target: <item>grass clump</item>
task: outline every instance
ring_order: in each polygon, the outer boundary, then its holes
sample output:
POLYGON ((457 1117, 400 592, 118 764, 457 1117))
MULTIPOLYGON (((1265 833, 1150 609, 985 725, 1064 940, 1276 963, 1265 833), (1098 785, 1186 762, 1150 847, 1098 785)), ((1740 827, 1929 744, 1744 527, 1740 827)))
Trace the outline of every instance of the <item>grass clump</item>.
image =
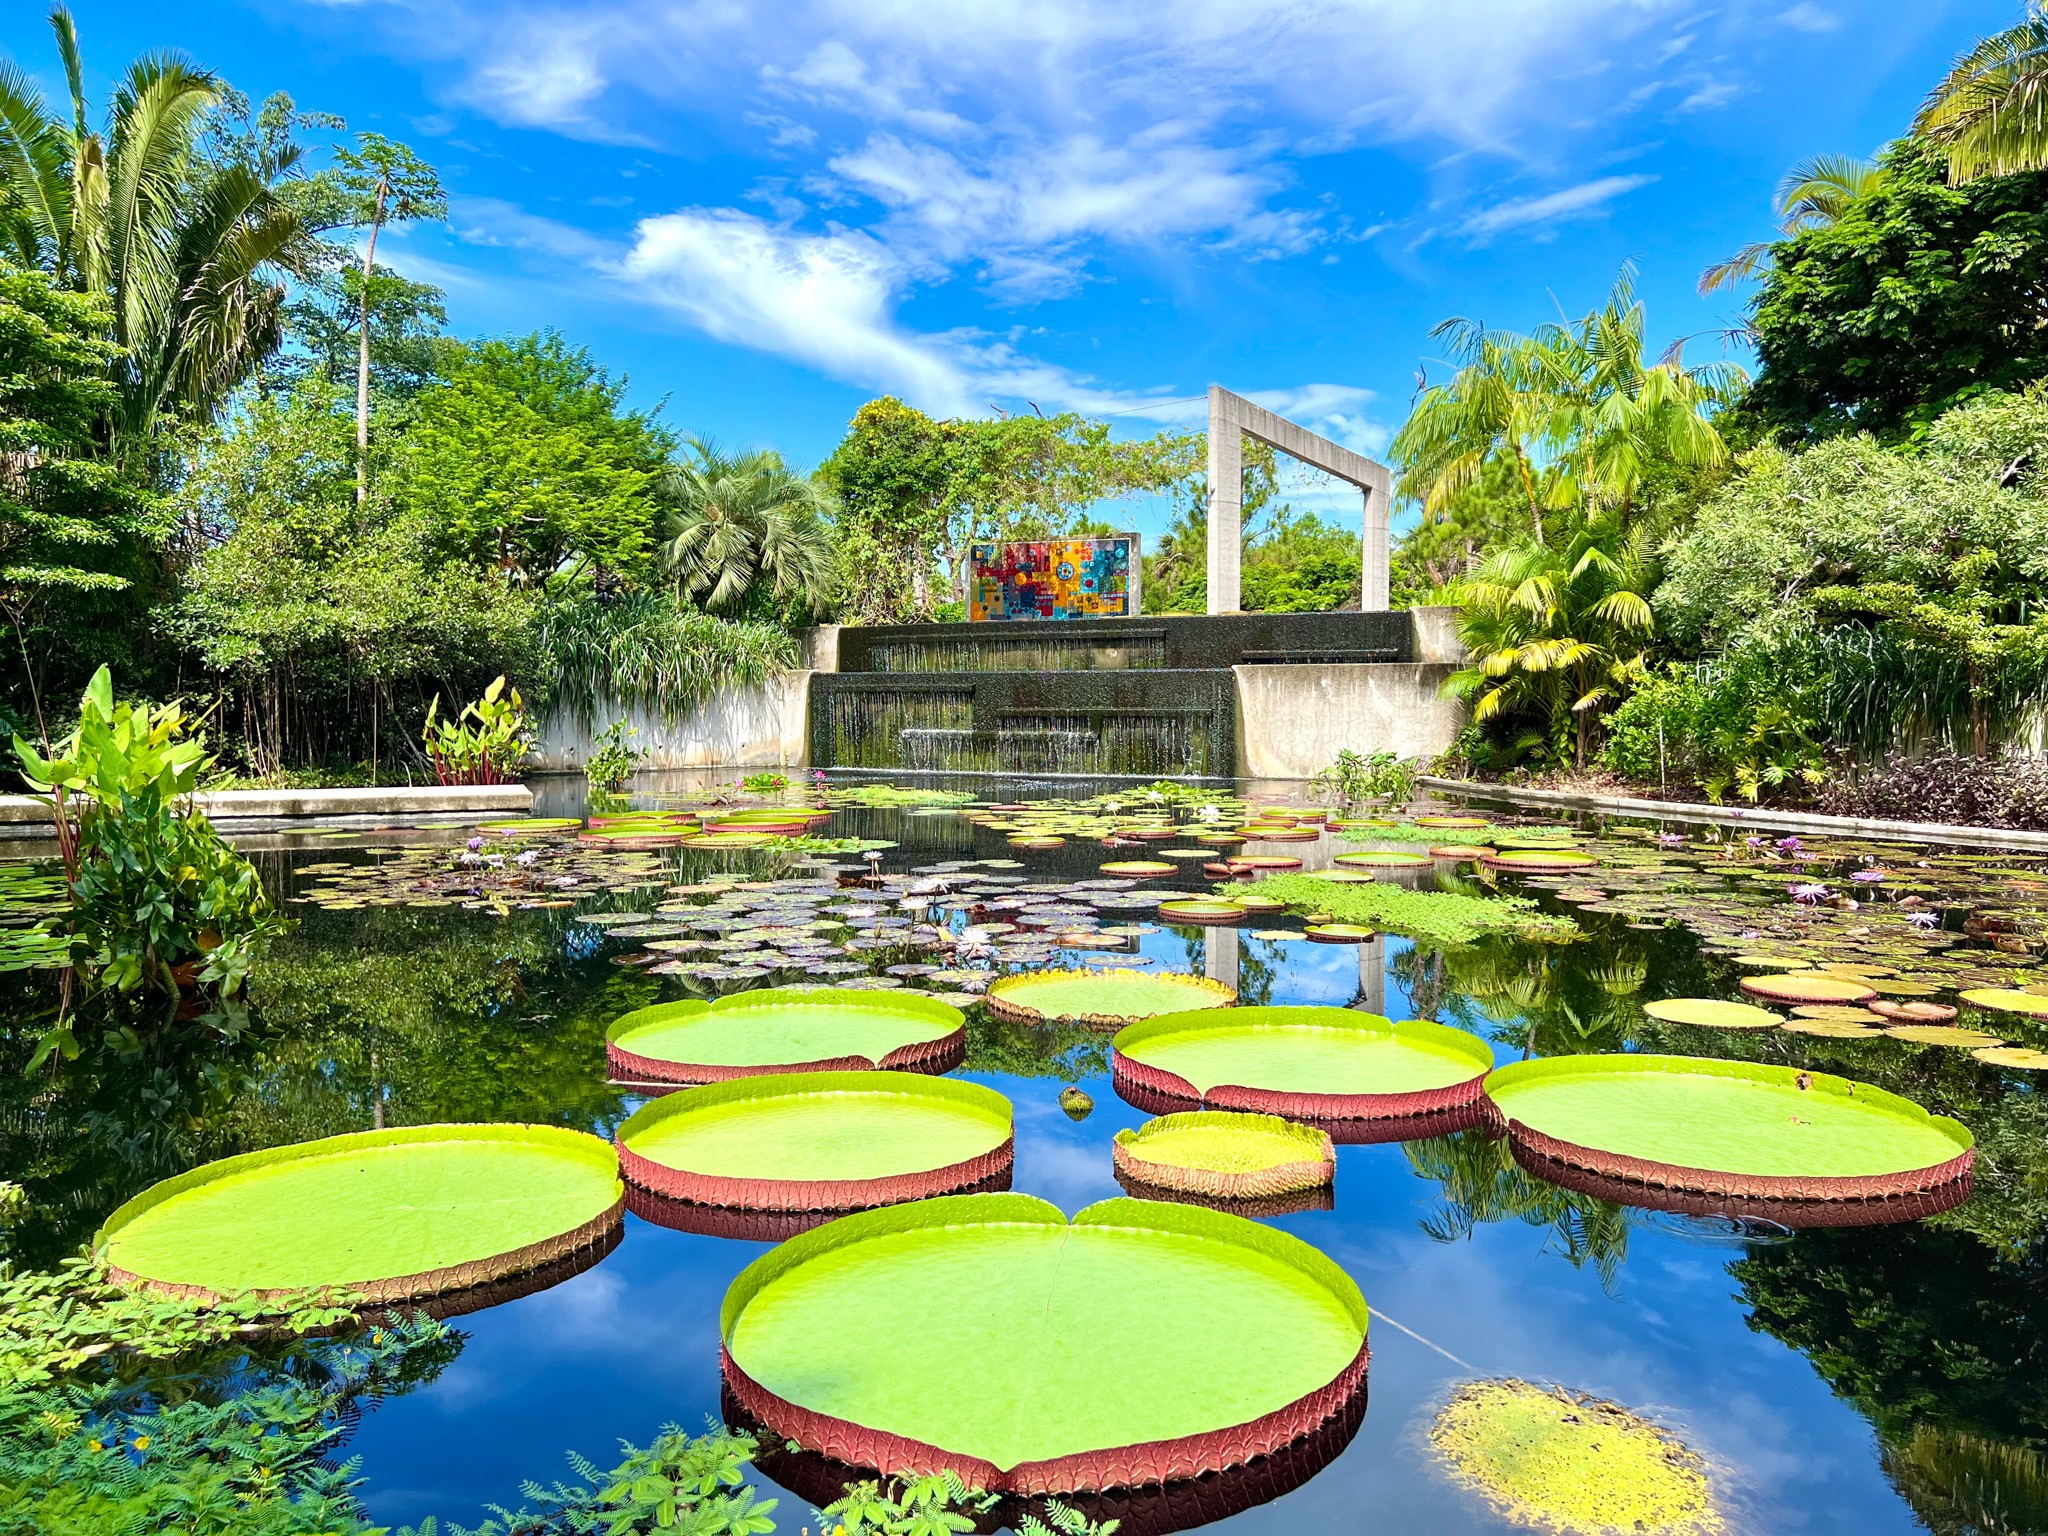
POLYGON ((1420 892, 1389 884, 1332 882, 1309 875, 1290 874, 1269 877, 1258 882, 1259 893, 1285 902, 1290 909, 1305 913, 1326 913, 1339 922, 1357 924, 1440 945, 1466 944, 1492 934, 1507 934, 1533 941, 1566 943, 1578 937, 1579 928, 1568 918, 1543 914, 1531 899, 1516 897, 1478 897, 1446 892, 1420 892))
POLYGON ((1504 1516, 1515 1523, 1577 1536, 1602 1536, 1622 1532, 1651 1536, 1704 1536, 1724 1530, 1701 1458, 1657 1426, 1614 1403, 1514 1379, 1468 1382, 1456 1390, 1431 1427, 1431 1444, 1461 1480, 1478 1490, 1504 1516))

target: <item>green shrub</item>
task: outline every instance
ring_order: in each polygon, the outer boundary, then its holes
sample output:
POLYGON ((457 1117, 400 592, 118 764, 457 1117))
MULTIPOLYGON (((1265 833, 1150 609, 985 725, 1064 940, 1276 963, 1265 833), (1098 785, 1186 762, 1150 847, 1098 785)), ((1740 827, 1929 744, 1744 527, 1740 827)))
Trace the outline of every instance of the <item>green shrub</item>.
POLYGON ((1804 674, 1805 653, 1797 646, 1757 644, 1741 647, 1706 670, 1673 663, 1647 679, 1611 716, 1602 762, 1612 772, 1634 779, 1695 787, 1717 804, 1733 794, 1753 803, 1769 795, 1809 796, 1823 781, 1820 712, 1813 703, 1814 680, 1804 674))

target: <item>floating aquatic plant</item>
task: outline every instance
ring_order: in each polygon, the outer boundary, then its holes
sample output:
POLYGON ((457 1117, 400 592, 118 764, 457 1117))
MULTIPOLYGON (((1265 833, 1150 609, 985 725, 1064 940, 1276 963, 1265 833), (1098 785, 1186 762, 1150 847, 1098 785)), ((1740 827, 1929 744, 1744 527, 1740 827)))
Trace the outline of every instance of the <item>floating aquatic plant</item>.
POLYGON ((1621 1531, 1643 1536, 1709 1536, 1724 1529, 1702 1458, 1662 1428, 1616 1404, 1571 1391, 1510 1378, 1466 1383, 1458 1388, 1432 1424, 1430 1442, 1457 1477, 1512 1522, 1575 1536, 1604 1536, 1621 1531))

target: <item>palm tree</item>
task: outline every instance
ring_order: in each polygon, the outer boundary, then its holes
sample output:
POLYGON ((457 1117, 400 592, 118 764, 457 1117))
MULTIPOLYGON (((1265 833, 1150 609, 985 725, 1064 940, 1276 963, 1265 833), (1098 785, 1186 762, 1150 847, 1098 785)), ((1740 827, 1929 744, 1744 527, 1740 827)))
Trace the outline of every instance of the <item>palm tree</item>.
MULTIPOLYGON (((1853 203, 1881 189, 1889 179, 1887 171, 1873 162, 1842 155, 1821 155, 1794 166, 1779 182, 1774 198, 1774 209, 1779 219, 1780 242, 1808 229, 1827 228, 1837 223, 1853 203)), ((1777 241, 1753 243, 1704 271, 1697 290, 1704 295, 1758 276, 1770 263, 1777 241)))
POLYGON ((2035 0, 2025 20, 1984 40, 1958 57, 1948 73, 1931 92, 1914 120, 1913 131, 1928 138, 1946 153, 1951 183, 2048 167, 2048 9, 2035 0))
POLYGON ((1545 324, 1529 335, 1485 330, 1469 319, 1448 320, 1431 334, 1448 340, 1458 369, 1450 383, 1425 390, 1391 446, 1403 468, 1399 491, 1422 501, 1426 518, 1445 516, 1454 497, 1477 483, 1489 462, 1509 460, 1528 503, 1535 542, 1546 543, 1545 511, 1617 507, 1625 524, 1650 464, 1661 460, 1697 468, 1724 463, 1728 452, 1709 415, 1747 382, 1743 370, 1730 362, 1686 366, 1680 342, 1654 363, 1647 362, 1645 308, 1634 295, 1634 268, 1625 265, 1603 305, 1575 322, 1545 324))
POLYGON ((1536 542, 1544 542, 1544 505, 1536 459, 1549 408, 1533 340, 1513 333, 1489 331, 1470 319, 1452 318, 1432 329, 1431 338, 1444 341, 1457 370, 1449 384, 1426 389, 1390 448, 1402 468, 1399 493, 1422 502, 1425 518, 1436 520, 1446 515, 1454 498, 1478 482, 1488 462, 1503 458, 1512 462, 1528 502, 1536 542))
POLYGON ((834 506, 830 494, 817 483, 791 469, 777 453, 763 449, 730 455, 702 439, 691 439, 686 458, 668 467, 657 491, 665 506, 661 555, 665 571, 681 595, 714 612, 732 609, 760 590, 778 602, 798 600, 815 612, 829 605, 837 585, 837 561, 828 521, 834 506))
POLYGON ((1580 521, 1564 547, 1526 546, 1495 551, 1456 590, 1461 606, 1459 632, 1471 661, 1446 683, 1445 693, 1472 698, 1475 725, 1525 712, 1540 716, 1555 744, 1574 736, 1576 765, 1587 763, 1593 721, 1645 668, 1644 647, 1655 626, 1648 600, 1648 562, 1640 530, 1623 533, 1618 516, 1612 513, 1580 521))
POLYGON ((208 116, 225 91, 217 78, 174 53, 149 54, 132 63, 111 96, 104 133, 90 128, 75 25, 61 4, 49 15, 70 93, 70 120, 52 115, 30 77, 11 62, 0 61, 0 213, 7 243, 23 262, 49 271, 66 286, 107 298, 123 356, 113 434, 122 453, 139 450, 163 411, 203 420, 274 350, 280 337, 284 287, 273 274, 298 266, 307 246, 305 227, 278 196, 277 182, 293 170, 298 151, 211 164, 199 149, 208 116))

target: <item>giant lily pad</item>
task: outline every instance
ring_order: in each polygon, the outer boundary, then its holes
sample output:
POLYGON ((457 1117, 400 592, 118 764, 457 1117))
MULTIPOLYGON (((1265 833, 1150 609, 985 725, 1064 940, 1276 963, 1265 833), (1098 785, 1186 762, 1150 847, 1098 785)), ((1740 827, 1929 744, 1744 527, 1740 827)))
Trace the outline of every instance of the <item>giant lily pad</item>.
POLYGON ((1299 1240, 1233 1216, 1185 1205, 1112 1198, 1067 1219, 1055 1206, 1025 1195, 978 1194, 923 1201, 845 1217, 787 1242, 743 1270, 727 1293, 720 1317, 725 1383, 740 1405, 774 1435, 859 1466, 950 1471, 973 1488, 1032 1494, 1136 1486, 1201 1475, 1276 1451, 1345 1412, 1365 1381, 1367 1310, 1352 1281, 1328 1258, 1299 1240))
POLYGON ((1552 1166, 1650 1186, 1747 1197, 1825 1200, 1880 1199, 1954 1185, 1970 1175, 1973 1142, 1967 1128, 1884 1090, 1821 1073, 1753 1063, 1646 1055, 1560 1056, 1515 1063, 1491 1073, 1485 1091, 1505 1119, 1516 1158, 1539 1176, 1552 1166))
POLYGON ((350 1134, 257 1151, 212 1162, 151 1186, 109 1215, 94 1242, 115 1281, 207 1302, 240 1291, 276 1297, 315 1288, 342 1288, 374 1304, 390 1304, 470 1289, 538 1268, 599 1245, 616 1231, 623 1207, 616 1151, 598 1137, 557 1127, 479 1124, 408 1127, 350 1134))
POLYGON ((1845 1004, 1865 1002, 1877 994, 1864 982, 1848 978, 1803 973, 1745 977, 1739 982, 1743 991, 1768 1000, 1794 1004, 1845 1004))
POLYGON ((691 1000, 650 1006, 621 1016, 607 1031, 607 1058, 614 1074, 623 1078, 658 1082, 707 1083, 761 1074, 874 1068, 936 1072, 957 1064, 965 1047, 964 1015, 951 1006, 912 994, 885 994, 840 988, 787 989, 746 991, 710 1001, 691 1000))
POLYGON ((693 1088, 650 1101, 623 1123, 617 1132, 622 1172, 635 1185, 675 1199, 755 1210, 846 1210, 926 1197, 979 1185, 1009 1169, 1013 1155, 1011 1106, 1003 1096, 981 1085, 922 1075, 877 1071, 784 1074, 752 1077, 693 1088))
POLYGON ((1241 1007, 1227 1014, 1181 1013, 1154 1018, 1122 1030, 1113 1042, 1112 1071, 1117 1088, 1189 1103, 1323 1120, 1390 1119, 1434 1114, 1477 1103, 1493 1057, 1489 1045, 1465 1031, 1422 1021, 1395 1022, 1351 1008, 1241 1007))
POLYGON ((1254 1200, 1330 1185, 1335 1171, 1334 1147, 1327 1132, 1271 1115, 1211 1111, 1170 1114, 1152 1119, 1140 1128, 1118 1131, 1111 1151, 1119 1178, 1164 1189, 1230 1200, 1254 1200))
POLYGON ((1644 1005, 1644 1011, 1649 1017, 1668 1022, 1705 1027, 1743 1029, 1770 1028, 1783 1022, 1779 1016, 1756 1006, 1730 1001, 1686 998, 1657 1000, 1644 1005))

